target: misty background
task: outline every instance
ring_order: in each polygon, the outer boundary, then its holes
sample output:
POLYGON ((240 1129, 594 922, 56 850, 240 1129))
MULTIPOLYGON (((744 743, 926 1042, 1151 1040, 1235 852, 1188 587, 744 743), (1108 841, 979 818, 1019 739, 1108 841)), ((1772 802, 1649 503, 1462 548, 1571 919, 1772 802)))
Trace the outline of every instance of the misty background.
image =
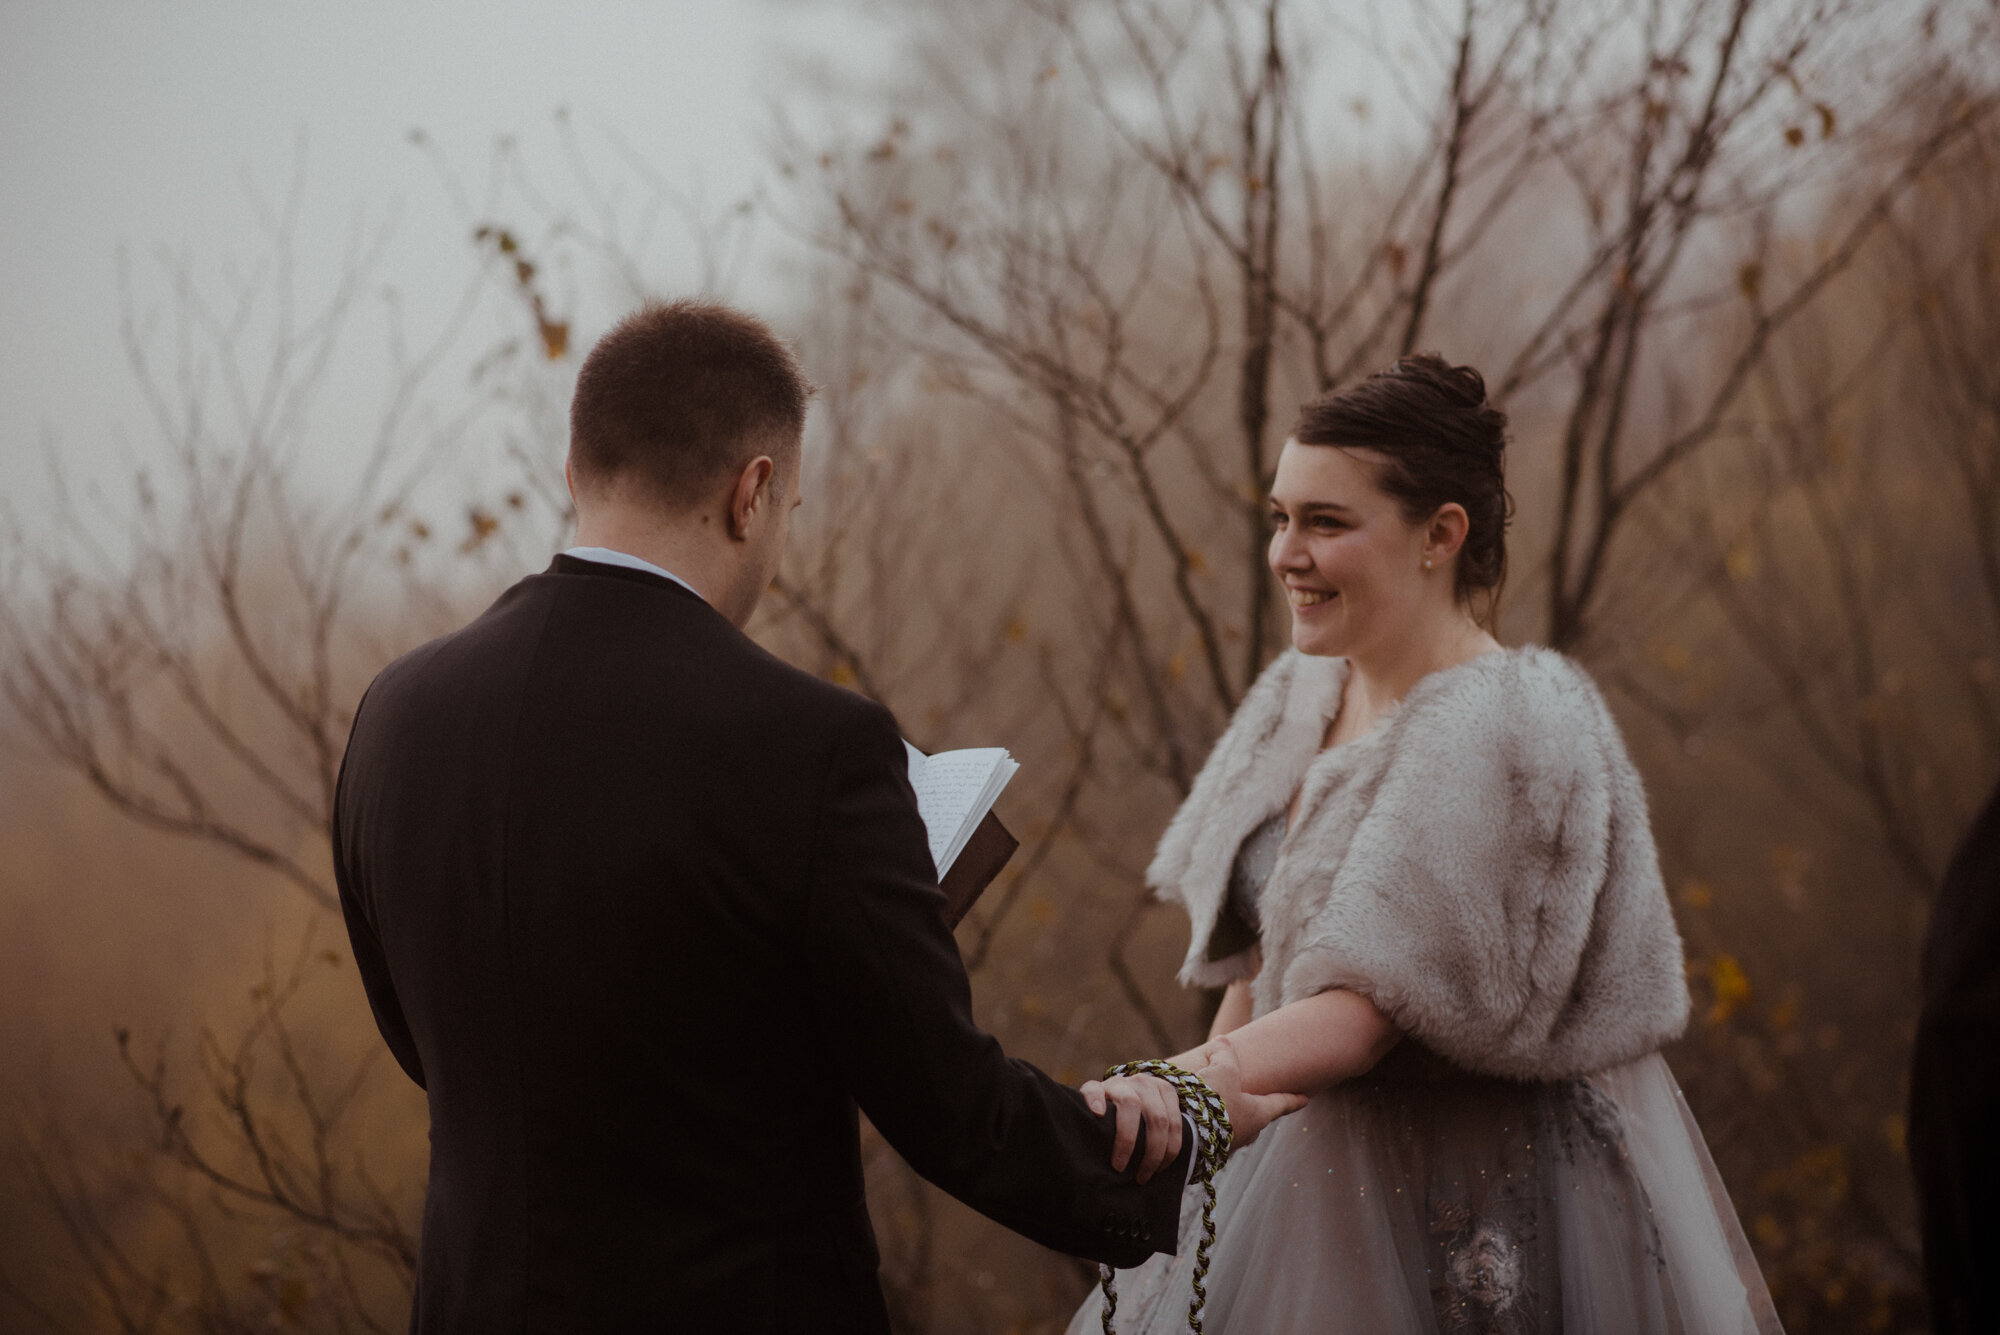
MULTIPOLYGON (((1213 0, 970 3, 131 5, 0 6, 0 452, 0 1304, 0 1325, 29 1330, 400 1329, 426 1153, 423 1099, 380 1050, 332 903, 325 816, 353 702, 388 658, 465 620, 565 543, 564 412, 577 361, 608 324, 644 298, 705 292, 758 310, 795 343, 818 389, 795 549, 751 631, 793 663, 886 701, 919 746, 1007 745, 1025 766, 1001 807, 1024 847, 960 932, 982 1023, 1064 1081, 1186 1046, 1213 1002, 1173 984, 1187 928, 1139 883, 1153 842, 1242 692, 1287 636, 1263 554, 1261 497, 1298 402, 1419 347, 1478 365, 1513 420, 1511 582, 1495 615, 1502 640, 1560 646, 1604 685, 1644 775, 1698 1002, 1688 1037, 1669 1051, 1792 1330, 1924 1330, 1901 1112, 1920 939, 1945 857, 2000 770, 2000 208, 1992 5, 1775 0, 1497 0, 1319 5, 1213 0)), ((1058 1331, 1092 1276, 935 1193, 870 1132, 863 1140, 891 1310, 906 1331, 1058 1331)))

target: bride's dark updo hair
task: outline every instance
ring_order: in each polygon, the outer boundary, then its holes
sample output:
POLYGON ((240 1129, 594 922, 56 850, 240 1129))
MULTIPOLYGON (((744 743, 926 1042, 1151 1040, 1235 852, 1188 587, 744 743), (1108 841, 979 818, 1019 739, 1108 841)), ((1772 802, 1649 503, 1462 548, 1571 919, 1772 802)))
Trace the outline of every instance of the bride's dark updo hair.
POLYGON ((1488 401, 1482 375, 1470 366, 1453 366, 1435 353, 1406 356, 1356 384, 1321 395, 1303 405, 1293 435, 1300 444, 1368 449, 1384 457, 1377 481, 1387 494, 1399 501, 1408 522, 1425 521, 1445 503, 1456 502, 1464 508, 1471 522, 1457 562, 1455 593, 1465 603, 1481 592, 1495 598, 1506 574, 1505 529, 1514 508, 1502 475, 1507 415, 1488 401))

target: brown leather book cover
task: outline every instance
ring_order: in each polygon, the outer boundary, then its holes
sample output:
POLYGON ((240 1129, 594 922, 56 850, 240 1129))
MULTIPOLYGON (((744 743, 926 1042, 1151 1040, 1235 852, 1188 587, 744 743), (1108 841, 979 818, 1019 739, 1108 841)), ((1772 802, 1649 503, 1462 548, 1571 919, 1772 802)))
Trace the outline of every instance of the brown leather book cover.
POLYGON ((947 897, 947 921, 954 929, 988 885, 997 877, 1018 847, 1018 841, 1002 824, 994 813, 989 809, 941 880, 940 885, 947 897))

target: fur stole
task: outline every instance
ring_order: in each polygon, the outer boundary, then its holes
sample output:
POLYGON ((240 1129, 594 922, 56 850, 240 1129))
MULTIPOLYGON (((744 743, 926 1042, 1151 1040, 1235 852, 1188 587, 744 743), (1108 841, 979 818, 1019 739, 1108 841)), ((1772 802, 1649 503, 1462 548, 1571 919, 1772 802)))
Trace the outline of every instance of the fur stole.
POLYGON ((1146 878, 1161 897, 1185 905, 1194 931, 1181 980, 1214 987, 1251 974, 1257 1015, 1336 986, 1364 993, 1404 1031, 1465 1068, 1514 1078, 1557 1079, 1587 1074, 1654 1051, 1682 1032, 1689 1006, 1681 946, 1663 886, 1640 780, 1609 711, 1584 671, 1553 650, 1526 648, 1492 653, 1424 678, 1372 734, 1322 753, 1318 745, 1341 697, 1347 663, 1286 651, 1249 691, 1159 844, 1146 878), (1297 792, 1302 800, 1261 900, 1261 947, 1213 961, 1208 948, 1238 845, 1297 792))

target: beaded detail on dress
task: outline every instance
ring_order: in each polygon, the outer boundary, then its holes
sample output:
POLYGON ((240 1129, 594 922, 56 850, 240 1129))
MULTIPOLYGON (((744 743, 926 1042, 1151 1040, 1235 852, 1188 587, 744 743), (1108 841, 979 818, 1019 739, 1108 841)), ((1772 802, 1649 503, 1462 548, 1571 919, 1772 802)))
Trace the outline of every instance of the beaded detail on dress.
POLYGON ((1564 1291, 1585 1281, 1564 1274, 1565 1260, 1586 1243, 1615 1247, 1621 1302, 1634 1304, 1626 1314, 1600 1329, 1682 1335, 1688 1330, 1677 1314, 1652 1202, 1630 1159, 1620 1108, 1590 1081, 1520 1082, 1468 1072, 1407 1038, 1373 1070, 1349 1083, 1383 1149, 1388 1178, 1409 1197, 1414 1216, 1402 1226, 1420 1225, 1434 1320, 1438 1335, 1547 1335, 1565 1328, 1564 1311, 1605 1301, 1602 1296, 1564 1291), (1594 1212, 1579 1216, 1583 1196, 1590 1197, 1594 1212))

